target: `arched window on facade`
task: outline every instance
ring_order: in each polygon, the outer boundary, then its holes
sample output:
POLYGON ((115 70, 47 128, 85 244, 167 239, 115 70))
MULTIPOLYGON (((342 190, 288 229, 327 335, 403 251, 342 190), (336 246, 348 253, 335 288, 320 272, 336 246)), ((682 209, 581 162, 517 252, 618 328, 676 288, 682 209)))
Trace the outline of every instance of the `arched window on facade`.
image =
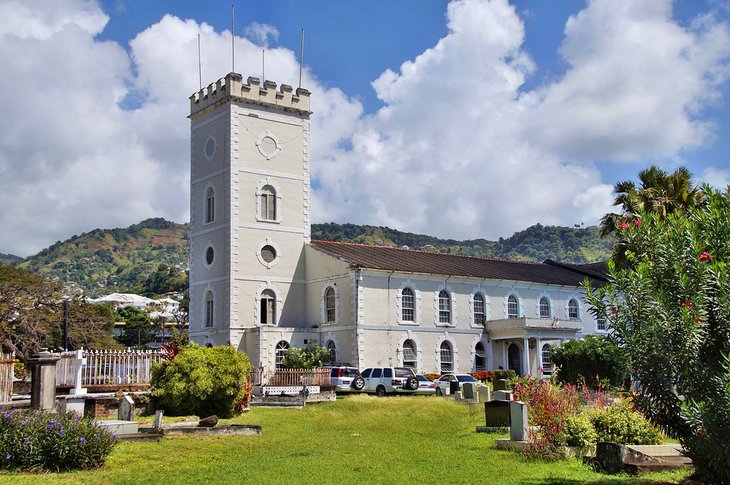
POLYGON ((487 366, 487 357, 485 347, 483 342, 478 342, 475 347, 475 370, 479 371, 482 370, 486 370, 487 366))
POLYGON ((551 375, 553 371, 553 365, 551 359, 550 351, 551 345, 549 344, 544 344, 542 348, 542 357, 543 375, 551 375))
POLYGON ((451 323, 451 301, 450 297, 449 292, 445 290, 441 290, 438 295, 439 307, 439 323, 451 323))
POLYGON ((519 318, 519 306, 517 297, 514 295, 509 295, 508 300, 507 309, 508 313, 507 318, 519 318))
POLYGON ((335 291, 333 287, 328 287, 325 292, 324 300, 325 308, 325 315, 327 323, 334 323, 336 320, 336 302, 335 291))
POLYGON ((268 184, 261 188, 260 203, 260 212, 259 217, 263 220, 275 221, 277 216, 277 207, 276 192, 274 188, 268 184))
POLYGON ((485 304, 485 300, 484 295, 480 293, 476 293, 473 298, 473 310, 474 324, 479 325, 483 325, 486 323, 485 304))
POLYGON ((551 317, 550 312, 550 303, 548 298, 544 296, 540 298, 539 307, 539 314, 540 318, 549 318, 551 317))
POLYGON ((415 343, 412 339, 408 339, 404 341, 402 350, 403 352, 403 366, 413 368, 413 369, 417 368, 417 348, 415 343))
POLYGON ((214 191, 212 187, 207 189, 206 198, 205 222, 208 223, 214 222, 215 218, 215 195, 214 191))
POLYGON ((443 341, 440 346, 440 369, 441 373, 453 372, 454 367, 453 356, 453 349, 449 341, 443 341))
POLYGON ((568 318, 571 319, 578 319, 579 317, 579 305, 576 299, 571 299, 568 303, 568 318))
POLYGON ((274 291, 267 289, 261 293, 260 304, 260 324, 276 325, 276 297, 274 291))
POLYGON ((415 302, 414 293, 411 288, 405 287, 401 292, 401 299, 402 321, 411 322, 415 322, 415 302))
POLYGON ((334 341, 333 340, 329 340, 326 345, 326 347, 330 355, 330 362, 335 363, 333 362, 337 362, 337 356, 336 345, 334 341))
POLYGON ((276 344, 275 351, 275 366, 277 370, 283 368, 283 360, 286 354, 290 347, 289 343, 285 341, 280 341, 276 344))
POLYGON ((207 291, 205 298, 205 327, 210 328, 214 326, 214 303, 213 294, 211 291, 207 291))

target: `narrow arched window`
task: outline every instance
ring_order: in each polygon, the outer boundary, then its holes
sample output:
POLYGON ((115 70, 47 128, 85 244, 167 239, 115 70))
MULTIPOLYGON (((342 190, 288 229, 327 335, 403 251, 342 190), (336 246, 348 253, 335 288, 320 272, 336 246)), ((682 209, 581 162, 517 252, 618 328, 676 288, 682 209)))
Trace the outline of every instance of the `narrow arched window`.
POLYGON ((484 296, 480 293, 475 293, 473 300, 473 311, 474 323, 477 325, 483 325, 486 323, 485 306, 485 301, 484 296))
POLYGON ((325 306, 326 322, 329 323, 334 323, 336 320, 336 302, 335 291, 333 287, 328 287, 325 292, 324 302, 325 306))
POLYGON ((289 343, 285 341, 279 341, 275 348, 275 366, 277 370, 283 368, 283 361, 286 354, 290 347, 289 343))
POLYGON ((571 299, 568 303, 568 318, 571 319, 578 319, 579 317, 579 307, 578 303, 576 299, 571 299))
POLYGON ((261 293, 260 304, 260 323, 263 324, 276 325, 276 298, 274 292, 268 288, 261 293))
POLYGON ((260 202, 260 213, 259 215, 261 219, 266 220, 275 221, 277 216, 276 197, 276 191, 272 186, 266 185, 261 189, 260 202))
POLYGON ((547 375, 551 375, 553 370, 553 365, 551 359, 551 354, 550 350, 551 346, 550 344, 544 344, 542 348, 542 358, 543 374, 547 375))
POLYGON ((439 323, 451 323, 451 301, 449 293, 445 290, 441 290, 438 295, 439 311, 439 323))
POLYGON ((205 326, 209 328, 214 327, 214 301, 212 291, 207 291, 205 299, 205 326))
POLYGON ((403 367, 417 368, 417 348, 415 343, 412 339, 408 339, 404 341, 402 350, 403 352, 403 367))
POLYGON ((475 347, 475 370, 479 371, 480 370, 486 370, 487 366, 487 361, 485 347, 483 342, 478 342, 475 347))
POLYGON ((452 372, 454 368, 453 361, 453 350, 451 344, 447 341, 443 341, 440 346, 440 369, 441 373, 452 372))
POLYGON ((508 309, 508 318, 518 318, 519 314, 519 306, 517 297, 514 295, 510 295, 508 298, 507 311, 508 309))
POLYGON ((543 296, 540 300, 539 305, 539 314, 540 318, 550 318, 550 303, 548 298, 543 296))
POLYGON ((336 345, 334 341, 333 340, 329 340, 326 345, 326 347, 329 353, 330 357, 330 362, 333 363, 337 361, 337 356, 336 345))
POLYGON ((212 187, 207 189, 206 198, 205 223, 209 223, 214 222, 215 218, 215 195, 212 187))
POLYGON ((402 320, 409 322, 415 322, 415 304, 414 293, 411 288, 406 287, 402 290, 401 294, 401 298, 402 320))

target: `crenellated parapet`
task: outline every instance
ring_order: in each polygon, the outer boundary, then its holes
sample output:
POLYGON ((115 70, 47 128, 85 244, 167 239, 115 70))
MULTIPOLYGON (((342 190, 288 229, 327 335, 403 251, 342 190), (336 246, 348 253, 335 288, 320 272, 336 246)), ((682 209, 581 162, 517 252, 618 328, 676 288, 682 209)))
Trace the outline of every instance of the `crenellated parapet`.
POLYGON ((190 116, 214 105, 232 100, 272 106, 281 109, 294 111, 304 115, 310 115, 310 91, 298 87, 295 92, 291 86, 282 83, 278 91, 276 82, 265 80, 262 87, 260 79, 253 77, 248 77, 247 82, 243 83, 242 75, 237 73, 229 73, 229 74, 190 96, 190 116))

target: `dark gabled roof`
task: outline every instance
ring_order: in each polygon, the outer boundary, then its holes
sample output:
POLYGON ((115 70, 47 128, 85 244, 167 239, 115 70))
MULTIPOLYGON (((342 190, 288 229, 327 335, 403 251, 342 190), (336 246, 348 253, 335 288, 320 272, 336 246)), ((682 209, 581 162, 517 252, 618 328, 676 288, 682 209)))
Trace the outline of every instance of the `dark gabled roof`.
POLYGON ((418 273, 500 280, 509 280, 571 286, 579 286, 587 277, 593 286, 601 286, 605 280, 605 276, 592 269, 592 265, 571 265, 555 263, 520 262, 497 259, 481 258, 371 245, 316 240, 311 243, 313 247, 349 263, 351 267, 410 273, 418 273))

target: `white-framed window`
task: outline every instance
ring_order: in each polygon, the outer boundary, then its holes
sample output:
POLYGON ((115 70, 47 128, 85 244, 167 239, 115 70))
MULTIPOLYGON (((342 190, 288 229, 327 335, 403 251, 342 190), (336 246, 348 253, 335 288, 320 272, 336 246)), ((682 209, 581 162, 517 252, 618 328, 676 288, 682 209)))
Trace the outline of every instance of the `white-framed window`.
POLYGON ((479 325, 484 325, 486 322, 486 311, 485 298, 482 293, 475 293, 473 297, 473 318, 474 324, 479 325))
POLYGON ((549 299, 545 295, 539 299, 539 318, 551 318, 551 307, 549 299))
POLYGON ((277 200, 276 191, 272 185, 266 185, 261 188, 260 194, 259 215, 260 220, 273 221, 277 221, 277 200))
POLYGON ((600 315, 596 317, 596 330, 600 332, 604 332, 608 331, 608 327, 606 318, 604 316, 600 315))
POLYGON ((551 345, 549 344, 544 344, 541 349, 542 357, 542 366, 544 375, 551 375, 553 371, 553 364, 552 364, 550 351, 551 345))
POLYGON ((514 295, 509 295, 507 302, 507 318, 519 318, 519 303, 518 298, 514 295))
POLYGON ((205 219, 205 223, 211 223, 215 221, 215 193, 213 188, 209 187, 206 192, 206 200, 205 219))
POLYGON ((256 254, 258 261, 264 266, 269 269, 274 267, 281 260, 282 256, 281 252, 278 246, 272 239, 267 237, 267 238, 259 243, 259 249, 256 254))
POLYGON ((214 316, 215 318, 214 309, 214 299, 212 291, 207 291, 205 295, 205 308, 204 312, 205 316, 205 327, 210 328, 214 327, 214 316))
POLYGON ((403 366, 413 368, 413 369, 417 368, 417 347, 415 341, 408 339, 403 342, 402 350, 403 354, 403 366))
POLYGON ((328 340, 326 347, 330 355, 330 362, 337 362, 337 354, 336 345, 334 341, 332 340, 328 340))
POLYGON ((474 368, 478 371, 487 369, 487 356, 485 347, 483 342, 476 342, 475 349, 475 363, 474 368))
POLYGON ((440 370, 442 374, 448 372, 452 372, 454 368, 454 363, 453 348, 450 342, 444 340, 440 345, 440 370))
POLYGON ((439 323, 451 323, 452 320, 451 315, 451 298, 449 292, 446 290, 441 290, 438 295, 438 309, 439 307, 438 319, 439 323))
POLYGON ((402 321, 409 322, 416 322, 415 296, 414 291, 409 287, 404 287, 401 292, 401 315, 402 321))
POLYGON ((568 318, 571 319, 576 320, 574 319, 579 319, 579 306, 578 302, 575 298, 571 298, 568 303, 567 310, 568 318))
POLYGON ((204 258, 205 265, 208 267, 212 266, 213 263, 215 259, 215 251, 213 247, 211 246, 207 246, 205 251, 204 258))
POLYGON ((290 344, 286 341, 282 341, 277 342, 275 349, 275 365, 276 369, 283 369, 283 360, 286 354, 290 347, 290 344))
POLYGON ((262 291, 260 299, 260 324, 275 325, 276 323, 276 295, 271 289, 267 289, 262 291))
POLYGON ((330 286, 325 290, 324 297, 325 319, 326 323, 336 323, 336 294, 334 288, 330 286))

